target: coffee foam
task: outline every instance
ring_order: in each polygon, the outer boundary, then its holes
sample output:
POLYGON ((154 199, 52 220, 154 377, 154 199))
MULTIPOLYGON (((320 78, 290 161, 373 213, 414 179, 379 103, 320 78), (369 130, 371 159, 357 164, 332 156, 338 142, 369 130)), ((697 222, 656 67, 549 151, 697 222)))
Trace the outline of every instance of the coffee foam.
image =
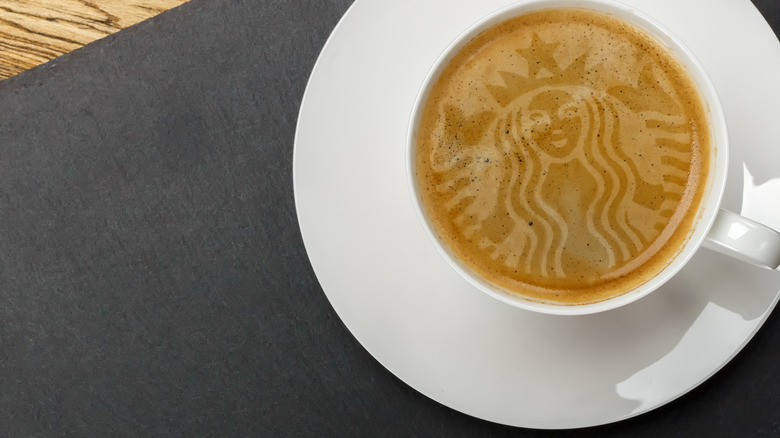
POLYGON ((523 15, 487 30, 466 45, 447 66, 429 95, 418 131, 417 171, 424 204, 439 234, 458 257, 487 280, 499 286, 538 300, 575 304, 601 301, 642 284, 665 267, 686 241, 695 220, 709 166, 709 124, 696 87, 682 68, 661 45, 620 20, 584 10, 552 10, 523 15))

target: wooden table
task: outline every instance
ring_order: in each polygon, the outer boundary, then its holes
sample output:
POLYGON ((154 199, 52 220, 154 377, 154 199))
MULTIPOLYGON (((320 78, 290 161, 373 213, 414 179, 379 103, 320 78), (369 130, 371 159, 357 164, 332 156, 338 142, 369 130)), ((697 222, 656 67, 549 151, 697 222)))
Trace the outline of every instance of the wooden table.
POLYGON ((188 1, 185 0, 0 0, 0 80, 5 79, 81 47, 89 43, 147 19, 188 1))

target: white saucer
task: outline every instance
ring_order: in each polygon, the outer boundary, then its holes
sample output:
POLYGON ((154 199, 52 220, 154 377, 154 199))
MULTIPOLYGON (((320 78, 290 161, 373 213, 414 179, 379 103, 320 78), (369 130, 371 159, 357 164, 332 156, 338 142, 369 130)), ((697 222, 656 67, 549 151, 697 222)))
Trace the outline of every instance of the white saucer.
MULTIPOLYGON (((463 28, 510 1, 399 1, 357 0, 334 30, 313 71, 300 111, 294 157, 295 196, 303 237, 314 270, 333 307, 356 338, 387 369, 425 395, 460 412, 498 423, 535 428, 570 428, 604 424, 641 414, 675 399, 707 379, 736 355, 763 323, 780 297, 780 272, 759 270, 703 249, 666 287, 623 309, 585 317, 560 317, 539 315, 512 308, 476 290, 451 269, 429 242, 413 210, 404 172, 404 143, 409 115, 422 80, 436 57, 463 28)), ((625 0, 664 23, 697 54, 718 88, 728 120, 732 149, 729 184, 723 206, 780 230, 780 129, 775 108, 780 99, 780 43, 749 0, 625 0)))

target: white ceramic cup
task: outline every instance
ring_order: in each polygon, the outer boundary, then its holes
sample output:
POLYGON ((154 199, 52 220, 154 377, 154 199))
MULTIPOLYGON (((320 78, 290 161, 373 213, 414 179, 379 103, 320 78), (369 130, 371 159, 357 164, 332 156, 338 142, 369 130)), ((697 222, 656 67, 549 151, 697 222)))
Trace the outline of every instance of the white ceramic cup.
POLYGON ((732 212, 720 209, 720 204, 725 188, 728 164, 728 139, 723 111, 715 89, 702 66, 682 42, 658 22, 632 7, 610 0, 530 0, 515 3, 496 11, 472 25, 454 40, 442 53, 427 76, 417 97, 410 121, 407 140, 407 171, 414 204, 424 228, 439 252, 453 268, 472 284, 489 295, 513 306, 542 313, 561 315, 582 315, 600 312, 620 307, 640 299, 657 289, 683 268, 702 245, 764 268, 775 269, 780 265, 780 233, 732 212), (611 15, 646 31, 667 47, 686 69, 698 87, 701 97, 709 110, 712 146, 712 167, 706 187, 706 192, 698 213, 698 220, 686 243, 666 268, 641 286, 601 302, 578 305, 564 305, 538 302, 501 288, 487 281, 458 258, 439 237, 425 210, 420 194, 416 172, 416 137, 418 124, 431 89, 443 70, 458 51, 481 32, 512 17, 539 10, 571 7, 589 9, 611 15))

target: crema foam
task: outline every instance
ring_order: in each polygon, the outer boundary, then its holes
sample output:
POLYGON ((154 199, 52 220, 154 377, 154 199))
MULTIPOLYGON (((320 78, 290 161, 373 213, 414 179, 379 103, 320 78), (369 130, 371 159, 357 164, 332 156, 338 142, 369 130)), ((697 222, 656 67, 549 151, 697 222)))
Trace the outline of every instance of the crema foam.
POLYGON ((423 204, 438 234, 457 257, 492 284, 535 300, 565 304, 582 304, 602 301, 638 287, 665 268, 686 242, 695 224, 710 166, 710 131, 707 113, 695 85, 679 62, 659 43, 640 29, 610 16, 581 9, 560 9, 529 13, 494 26, 470 41, 454 56, 435 83, 426 102, 417 133, 416 170, 423 204))

